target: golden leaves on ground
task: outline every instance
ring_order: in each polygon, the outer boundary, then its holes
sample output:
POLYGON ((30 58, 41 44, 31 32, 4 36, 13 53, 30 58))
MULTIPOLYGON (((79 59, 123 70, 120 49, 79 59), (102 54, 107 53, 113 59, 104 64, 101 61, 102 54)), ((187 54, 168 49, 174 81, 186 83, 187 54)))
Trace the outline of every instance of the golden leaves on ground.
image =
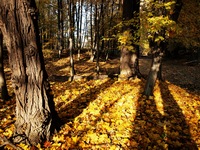
MULTIPOLYGON (((200 96, 192 94, 170 83, 157 83, 154 92, 154 96, 149 99, 141 95, 144 82, 138 79, 131 81, 116 81, 105 79, 107 80, 97 80, 95 81, 70 83, 70 87, 71 91, 64 92, 64 93, 72 96, 69 100, 66 94, 66 102, 68 106, 70 100, 70 107, 64 107, 59 114, 64 118, 67 116, 65 127, 56 136, 61 138, 55 141, 52 147, 56 147, 55 144, 62 149, 64 148, 95 149, 165 149, 188 148, 196 149, 199 144, 199 131, 198 127, 199 115, 199 111, 193 109, 196 108, 200 105, 200 96), (63 138, 66 139, 67 143, 63 141, 63 138)), ((61 100, 57 100, 57 104, 58 106, 61 100)))
POLYGON ((13 133, 14 127, 13 122, 14 124, 15 118, 14 119, 15 105, 15 101, 13 100, 9 100, 11 101, 7 101, 5 104, 1 103, 0 106, 0 136, 1 134, 7 137, 11 137, 13 133))
MULTIPOLYGON (((65 123, 60 131, 54 135, 52 141, 46 141, 43 146, 38 145, 39 149, 106 149, 110 150, 123 149, 193 149, 198 149, 200 145, 200 96, 189 93, 185 90, 168 82, 157 82, 154 91, 154 95, 148 99, 144 96, 142 96, 142 91, 145 81, 138 79, 127 81, 120 81, 109 79, 105 79, 103 80, 91 80, 89 81, 83 80, 71 82, 53 82, 51 86, 53 91, 57 111, 59 115, 65 123)), ((13 120, 11 110, 14 108, 4 105, 0 110, 1 114, 5 112, 8 116, 1 115, 1 133, 5 132, 4 136, 9 137, 13 127, 11 124, 6 130, 3 126, 7 125, 7 120, 13 120)), ((19 144, 23 148, 27 148, 27 145, 19 144)))
MULTIPOLYGON (((106 149, 114 149, 122 147, 129 147, 126 145, 130 145, 129 137, 131 136, 132 126, 132 122, 134 121, 134 117, 136 113, 136 108, 135 99, 139 98, 140 88, 140 80, 135 80, 131 82, 127 81, 119 82, 114 80, 108 79, 103 80, 98 80, 86 83, 81 83, 77 86, 83 85, 81 89, 79 87, 79 92, 78 101, 76 100, 78 96, 74 96, 77 92, 73 92, 71 101, 74 105, 79 106, 80 103, 88 106, 83 109, 81 107, 76 107, 81 109, 80 114, 76 116, 77 113, 71 114, 75 119, 71 122, 69 122, 68 130, 71 130, 64 135, 66 138, 71 139, 70 141, 74 143, 70 148, 79 147, 87 149, 103 148, 106 149)), ((57 136, 63 135, 62 131, 57 136)), ((65 111, 71 112, 71 110, 67 109, 65 111)), ((77 89, 75 84, 72 85, 77 89)), ((74 111, 78 111, 75 108, 74 111)), ((62 144, 66 144, 61 142, 62 144)))

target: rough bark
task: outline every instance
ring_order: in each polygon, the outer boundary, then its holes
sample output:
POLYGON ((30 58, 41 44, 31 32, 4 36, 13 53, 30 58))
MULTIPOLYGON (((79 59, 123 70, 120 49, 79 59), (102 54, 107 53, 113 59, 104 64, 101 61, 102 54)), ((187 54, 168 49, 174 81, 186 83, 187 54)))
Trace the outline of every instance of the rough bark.
POLYGON ((7 89, 5 75, 4 71, 3 56, 3 36, 1 30, 0 31, 0 86, 1 98, 5 101, 9 99, 8 91, 7 89))
POLYGON ((50 87, 48 82, 46 73, 40 44, 39 43, 39 34, 37 22, 37 11, 36 6, 34 0, 2 0, 0 4, 0 27, 4 35, 9 55, 9 60, 10 66, 12 73, 11 77, 14 90, 16 97, 16 117, 14 137, 13 138, 14 142, 23 142, 35 145, 49 139, 55 128, 58 123, 58 117, 56 112, 54 106, 53 100, 50 94, 50 87))
POLYGON ((121 50, 120 65, 120 78, 124 78, 125 79, 132 76, 134 73, 133 64, 134 66, 135 61, 137 56, 132 52, 130 51, 125 47, 124 46, 121 50))

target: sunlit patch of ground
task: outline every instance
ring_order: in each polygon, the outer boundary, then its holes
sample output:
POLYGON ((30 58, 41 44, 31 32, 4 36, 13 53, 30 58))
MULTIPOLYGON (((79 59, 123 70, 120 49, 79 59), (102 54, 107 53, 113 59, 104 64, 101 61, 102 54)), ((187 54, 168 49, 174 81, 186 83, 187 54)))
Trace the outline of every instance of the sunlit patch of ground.
MULTIPOLYGON (((129 139, 131 136, 132 127, 132 123, 135 117, 137 104, 134 102, 137 98, 140 93, 140 81, 136 80, 133 82, 127 82, 129 81, 123 83, 107 79, 100 81, 94 81, 97 83, 102 83, 99 85, 95 85, 90 87, 90 94, 83 95, 81 90, 85 91, 83 87, 79 92, 79 96, 81 93, 81 97, 79 97, 79 101, 73 99, 71 100, 74 105, 79 105, 76 103, 87 104, 86 108, 77 108, 82 109, 80 115, 76 116, 74 120, 67 125, 64 129, 69 129, 72 131, 67 131, 65 130, 53 138, 59 140, 59 135, 64 136, 63 133, 67 133, 64 137, 68 139, 68 141, 64 143, 60 146, 67 147, 72 147, 76 146, 84 148, 107 148, 111 147, 115 148, 120 147, 120 145, 127 147, 127 143, 129 146, 129 139), (133 86, 137 87, 137 90, 136 87, 133 91, 133 86), (69 140, 70 138, 72 143, 68 142, 69 140), (101 87, 99 90, 99 86, 101 87)), ((75 108, 72 105, 73 110, 72 115, 76 114, 75 108)), ((66 113, 71 110, 65 109, 66 113)), ((55 144, 57 145, 59 142, 58 140, 55 144)), ((87 85, 83 85, 88 89, 87 85)))
MULTIPOLYGON (((142 96, 145 80, 136 79, 127 81, 119 81, 116 79, 88 80, 85 78, 71 82, 65 79, 69 74, 68 70, 63 70, 69 65, 67 62, 68 58, 59 59, 50 57, 47 52, 48 60, 46 65, 49 76, 54 78, 50 78, 50 82, 53 93, 57 111, 64 123, 63 127, 58 133, 54 135, 52 140, 45 143, 41 149, 113 149, 159 149, 200 149, 200 95, 193 93, 186 89, 167 81, 165 82, 157 82, 154 91, 154 96, 147 99, 145 96, 142 96), (51 80, 58 77, 60 80, 51 80)), ((15 120, 14 114, 15 108, 15 101, 13 99, 4 104, 1 100, 0 111, 0 136, 2 135, 9 138, 12 135, 14 128, 13 124, 15 120)), ((75 63, 79 74, 86 73, 88 76, 93 75, 95 68, 95 62, 92 63, 86 60, 75 63)), ((109 68, 113 68, 115 74, 119 66, 118 60, 106 62, 101 62, 104 73, 108 72, 109 68)), ((142 71, 147 71, 148 60, 141 63, 140 65, 147 63, 147 65, 140 66, 142 71)), ((21 147, 30 149, 26 145, 20 144, 21 147)), ((9 91, 13 94, 10 84, 9 80, 9 91)), ((172 69, 176 69, 174 64, 172 69)), ((169 69, 164 73, 169 73, 169 69)))
POLYGON ((179 148, 184 149, 191 148, 196 149, 200 145, 199 130, 199 112, 200 96, 190 94, 185 90, 168 82, 157 83, 154 93, 154 97, 148 99, 141 94, 144 85, 144 81, 138 79, 130 81, 119 81, 106 79, 104 80, 97 80, 87 83, 73 84, 73 88, 68 89, 65 91, 66 95, 58 96, 56 102, 59 107, 60 116, 67 122, 60 132, 54 136, 53 140, 52 147, 61 149, 68 148, 95 149, 175 149, 179 148), (62 99, 62 105, 60 99, 62 99))

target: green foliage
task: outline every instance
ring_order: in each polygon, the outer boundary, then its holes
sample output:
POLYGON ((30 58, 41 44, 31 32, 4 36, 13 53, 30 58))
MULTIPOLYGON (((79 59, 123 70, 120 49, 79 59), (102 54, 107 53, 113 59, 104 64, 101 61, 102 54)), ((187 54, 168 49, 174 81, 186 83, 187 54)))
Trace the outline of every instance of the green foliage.
POLYGON ((169 34, 169 31, 176 26, 176 22, 170 19, 169 15, 172 10, 173 12, 173 7, 175 3, 175 1, 170 1, 172 2, 161 3, 155 2, 154 5, 151 6, 151 10, 153 11, 147 13, 147 18, 145 18, 147 23, 147 31, 149 34, 148 39, 153 39, 154 33, 158 33, 162 31, 163 30, 165 31, 165 35, 160 35, 156 38, 154 39, 155 41, 156 42, 165 40, 166 36, 167 38, 169 34))
POLYGON ((171 11, 172 10, 174 5, 175 5, 175 1, 172 1, 164 3, 164 5, 165 9, 171 11))
POLYGON ((135 16, 137 17, 131 18, 133 19, 123 21, 119 23, 115 26, 113 27, 118 30, 119 32, 116 37, 119 43, 119 44, 118 48, 121 49, 122 47, 126 47, 129 51, 133 51, 134 53, 135 49, 133 45, 139 44, 138 43, 138 38, 140 33, 139 29, 140 27, 139 20, 140 22, 139 17, 135 16), (122 34, 120 31, 123 31, 122 34), (126 30, 123 29, 128 29, 126 30))
POLYGON ((118 41, 120 44, 119 48, 122 49, 120 48, 125 47, 130 51, 134 51, 133 43, 134 39, 133 35, 131 34, 131 30, 127 30, 122 33, 124 34, 119 34, 118 37, 118 41))
POLYGON ((165 16, 154 16, 156 17, 149 18, 147 19, 149 23, 149 27, 148 29, 150 33, 154 33, 159 31, 163 29, 169 29, 175 25, 175 23, 172 19, 171 21, 168 16, 164 17, 165 16))

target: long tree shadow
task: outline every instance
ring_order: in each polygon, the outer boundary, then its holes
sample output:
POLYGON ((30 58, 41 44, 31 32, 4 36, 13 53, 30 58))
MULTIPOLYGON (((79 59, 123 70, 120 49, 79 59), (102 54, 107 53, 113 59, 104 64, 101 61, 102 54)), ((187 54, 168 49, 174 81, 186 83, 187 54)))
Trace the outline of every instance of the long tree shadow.
MULTIPOLYGON (((82 141, 85 135, 86 137, 89 130, 93 130, 93 132, 99 135, 99 139, 101 135, 107 135, 109 138, 109 140, 105 142, 106 141, 99 141, 95 143, 91 142, 88 146, 86 143, 88 149, 99 149, 94 147, 101 147, 100 149, 104 149, 103 147, 107 148, 110 146, 114 146, 124 148, 119 141, 119 143, 116 143, 115 139, 121 140, 120 139, 126 138, 126 135, 122 136, 122 137, 118 135, 117 137, 116 133, 114 136, 114 132, 118 132, 116 131, 118 130, 114 131, 113 125, 110 124, 114 124, 117 126, 116 122, 117 122, 116 118, 114 118, 110 117, 109 119, 103 115, 108 113, 112 116, 110 113, 111 110, 114 105, 120 100, 119 96, 118 98, 114 98, 110 100, 106 103, 103 102, 103 106, 101 103, 98 109, 98 113, 92 114, 92 112, 87 111, 87 119, 79 117, 79 121, 81 125, 85 127, 80 130, 77 129, 76 132, 72 133, 75 135, 78 135, 79 139, 75 144, 75 145, 72 145, 73 149, 74 147, 75 146, 75 148, 82 149, 79 145, 82 141), (109 123, 111 127, 109 128, 111 129, 107 129, 102 125, 98 126, 99 121, 100 122, 109 123), (85 126, 85 124, 90 125, 86 127, 85 126)), ((122 91, 121 96, 122 97, 130 92, 131 91, 122 91)), ((137 86, 141 88, 141 82, 135 84, 137 86)), ((115 92, 119 92, 119 89, 115 89, 115 92)), ((127 130, 125 129, 119 129, 119 132, 123 132, 120 130, 127 130)), ((109 87, 105 88, 104 87, 104 92, 107 88, 109 87)), ((125 124, 128 122, 124 122, 125 124)), ((111 83, 114 84, 114 83, 115 82, 111 83)), ((141 92, 140 89, 139 92, 141 92)), ((125 150, 127 148, 126 146, 125 150)))
POLYGON ((131 140, 132 142, 131 149, 140 149, 144 150, 149 149, 164 149, 165 143, 164 145, 164 140, 163 136, 164 130, 163 122, 164 122, 162 114, 157 110, 155 101, 152 97, 152 99, 148 99, 144 96, 141 96, 138 100, 138 102, 135 120, 133 123, 133 125, 132 130, 133 128, 131 140))
POLYGON ((182 112, 182 110, 179 106, 170 92, 168 85, 166 82, 162 82, 158 85, 160 86, 161 94, 163 101, 164 116, 166 129, 165 128, 166 144, 168 145, 168 149, 175 149, 196 150, 198 149, 196 144, 192 139, 191 137, 189 125, 188 125, 182 112))
POLYGON ((83 110, 88 106, 90 102, 94 101, 100 93, 110 87, 115 81, 116 80, 108 79, 106 82, 98 86, 96 86, 93 88, 88 89, 88 91, 84 93, 79 95, 79 96, 63 107, 63 106, 58 106, 61 107, 62 107, 58 112, 58 116, 60 114, 62 114, 62 116, 60 116, 63 121, 63 123, 66 123, 72 120, 82 113, 83 110))

